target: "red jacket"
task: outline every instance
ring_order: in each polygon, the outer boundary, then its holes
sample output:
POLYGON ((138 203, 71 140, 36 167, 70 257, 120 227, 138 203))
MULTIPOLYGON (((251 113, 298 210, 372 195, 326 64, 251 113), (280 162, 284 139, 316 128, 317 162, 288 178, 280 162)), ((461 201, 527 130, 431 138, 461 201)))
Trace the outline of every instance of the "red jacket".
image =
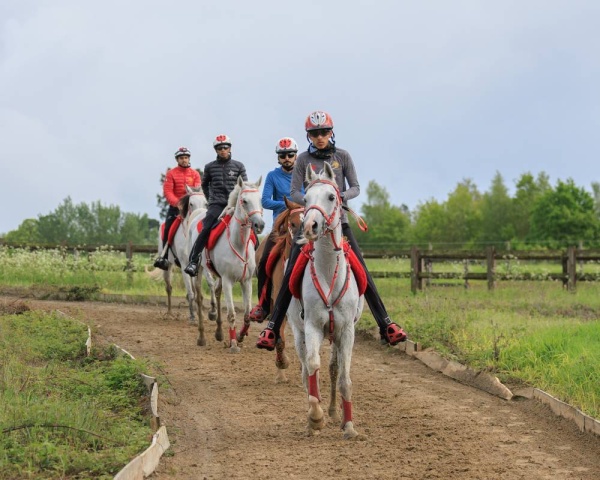
POLYGON ((188 168, 177 166, 167 171, 163 187, 163 193, 168 203, 172 206, 176 207, 180 198, 186 194, 185 184, 191 187, 198 187, 201 183, 201 177, 197 170, 190 167, 188 168))

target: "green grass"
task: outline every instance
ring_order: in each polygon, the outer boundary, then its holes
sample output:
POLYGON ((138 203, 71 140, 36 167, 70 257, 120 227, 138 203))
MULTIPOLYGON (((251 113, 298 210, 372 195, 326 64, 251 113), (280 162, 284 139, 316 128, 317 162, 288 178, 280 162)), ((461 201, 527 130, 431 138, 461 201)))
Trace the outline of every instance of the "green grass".
POLYGON ((146 391, 139 374, 145 368, 143 363, 116 354, 114 347, 95 349, 90 357, 86 357, 87 328, 83 325, 56 315, 33 311, 17 315, 0 315, 0 458, 0 478, 22 479, 111 478, 136 455, 148 446, 151 433, 149 421, 141 402, 146 391))

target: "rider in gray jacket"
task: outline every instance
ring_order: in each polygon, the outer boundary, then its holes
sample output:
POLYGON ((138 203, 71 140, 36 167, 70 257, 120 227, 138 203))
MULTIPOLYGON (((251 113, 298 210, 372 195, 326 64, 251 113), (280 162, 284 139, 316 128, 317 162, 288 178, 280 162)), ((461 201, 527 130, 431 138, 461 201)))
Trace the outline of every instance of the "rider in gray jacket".
MULTIPOLYGON (((303 204, 302 185, 306 190, 305 173, 309 164, 317 173, 323 170, 324 162, 328 162, 333 169, 344 206, 348 200, 358 196, 360 189, 353 161, 349 153, 336 147, 332 119, 325 111, 315 111, 308 116, 305 123, 309 145, 308 151, 299 155, 294 166, 290 193, 293 201, 303 204)), ((343 236, 346 236, 353 250, 365 269, 368 284, 364 296, 379 327, 382 342, 394 345, 407 339, 407 335, 400 326, 391 321, 371 276, 368 271, 355 238, 348 223, 347 214, 343 210, 341 219, 343 236)), ((300 252, 301 247, 294 242, 280 291, 276 300, 270 321, 259 337, 256 347, 273 350, 280 336, 279 332, 292 297, 289 287, 289 282, 293 267, 300 252)))

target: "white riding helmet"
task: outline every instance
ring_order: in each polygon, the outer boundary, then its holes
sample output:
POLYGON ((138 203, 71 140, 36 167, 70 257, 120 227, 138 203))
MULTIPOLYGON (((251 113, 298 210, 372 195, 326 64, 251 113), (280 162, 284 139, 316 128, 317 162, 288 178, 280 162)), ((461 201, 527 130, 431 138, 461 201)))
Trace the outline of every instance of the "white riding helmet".
POLYGON ((275 150, 277 154, 281 153, 294 152, 298 152, 298 146, 296 142, 293 138, 289 137, 283 137, 277 142, 275 150))
POLYGON ((224 134, 219 134, 221 135, 216 136, 213 142, 213 147, 216 148, 217 146, 224 145, 229 145, 231 148, 231 138, 224 134))
POLYGON ((185 147, 181 147, 175 152, 174 156, 176 159, 180 156, 191 156, 191 152, 185 147))

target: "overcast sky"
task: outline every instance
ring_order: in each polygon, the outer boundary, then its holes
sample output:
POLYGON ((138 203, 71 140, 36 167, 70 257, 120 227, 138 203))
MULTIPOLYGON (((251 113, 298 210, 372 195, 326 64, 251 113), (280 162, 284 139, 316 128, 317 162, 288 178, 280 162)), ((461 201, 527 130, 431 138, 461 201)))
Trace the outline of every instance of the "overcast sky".
POLYGON ((333 115, 337 144, 352 154, 364 192, 352 205, 359 210, 370 179, 386 188, 393 204, 413 208, 432 197, 442 202, 463 178, 471 178, 481 191, 487 191, 497 170, 513 193, 515 180, 523 173, 548 172, 552 184, 570 178, 591 192, 590 182, 599 180, 600 134, 600 2, 596 0, 483 1, 319 0, 290 1, 272 0, 159 0, 0 0, 0 203, 0 234, 17 228, 23 220, 52 212, 69 195, 75 203, 97 201, 158 219, 156 196, 161 190, 160 174, 175 164, 172 153, 180 146, 191 148, 193 167, 202 167, 214 158, 211 138, 224 132, 233 139, 233 157, 244 162, 251 181, 276 167, 275 143, 281 136, 292 136, 305 148, 304 120, 311 111, 319 108, 333 115))

